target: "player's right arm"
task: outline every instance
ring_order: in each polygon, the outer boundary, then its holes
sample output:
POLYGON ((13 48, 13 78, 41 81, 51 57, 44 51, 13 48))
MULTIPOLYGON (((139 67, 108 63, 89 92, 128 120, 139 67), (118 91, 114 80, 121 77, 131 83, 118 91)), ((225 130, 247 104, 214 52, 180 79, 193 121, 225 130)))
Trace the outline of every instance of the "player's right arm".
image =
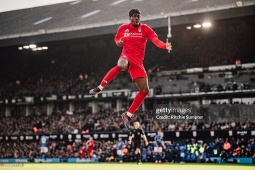
POLYGON ((154 137, 156 147, 158 147, 157 138, 157 136, 154 137))
POLYGON ((123 30, 123 25, 121 25, 118 30, 115 36, 114 40, 117 46, 122 47, 123 45, 123 34, 124 30, 123 32, 124 28, 123 30))

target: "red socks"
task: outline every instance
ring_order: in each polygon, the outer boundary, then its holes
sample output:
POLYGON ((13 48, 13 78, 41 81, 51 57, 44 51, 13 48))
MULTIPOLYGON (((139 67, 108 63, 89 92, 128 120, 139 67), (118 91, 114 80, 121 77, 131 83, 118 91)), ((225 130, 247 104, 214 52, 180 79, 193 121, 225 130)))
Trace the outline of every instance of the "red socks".
POLYGON ((132 114, 134 114, 134 113, 140 106, 144 100, 148 93, 149 92, 139 91, 135 97, 131 106, 130 107, 128 111, 129 112, 132 114))
POLYGON ((113 67, 105 76, 101 82, 100 85, 103 87, 105 87, 110 81, 116 77, 119 72, 121 72, 121 67, 117 65, 118 66, 113 67))

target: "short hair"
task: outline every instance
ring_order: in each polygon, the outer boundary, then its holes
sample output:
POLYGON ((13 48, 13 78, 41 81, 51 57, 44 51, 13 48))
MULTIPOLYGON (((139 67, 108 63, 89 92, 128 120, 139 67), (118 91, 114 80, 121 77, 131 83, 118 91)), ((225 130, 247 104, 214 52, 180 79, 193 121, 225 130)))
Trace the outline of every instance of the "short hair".
POLYGON ((133 125, 138 124, 136 125, 140 126, 140 123, 137 121, 133 123, 135 124, 133 125))
POLYGON ((138 9, 131 9, 129 13, 129 17, 133 16, 133 14, 141 14, 140 10, 138 9))

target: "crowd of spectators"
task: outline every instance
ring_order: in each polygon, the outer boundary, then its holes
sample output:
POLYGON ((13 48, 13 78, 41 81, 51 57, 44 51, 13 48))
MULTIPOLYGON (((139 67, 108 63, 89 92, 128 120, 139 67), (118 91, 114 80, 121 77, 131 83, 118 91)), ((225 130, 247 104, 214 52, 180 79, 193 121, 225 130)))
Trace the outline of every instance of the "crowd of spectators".
POLYGON ((84 112, 80 113, 77 113, 73 115, 69 115, 62 112, 57 112, 51 115, 32 115, 24 117, 5 117, 1 118, 0 125, 1 129, 0 135, 12 135, 31 134, 35 134, 35 133, 41 134, 41 132, 48 134, 56 134, 61 133, 66 134, 71 133, 75 134, 76 133, 81 133, 83 130, 88 131, 121 131, 124 127, 121 122, 120 113, 114 112, 101 112, 97 114, 88 114, 84 112), (36 128, 36 132, 35 132, 34 128, 36 128))
MULTIPOLYGON (((179 163, 190 162, 213 162, 217 161, 211 158, 214 157, 221 157, 221 162, 226 162, 228 158, 251 158, 255 159, 255 142, 253 137, 247 140, 243 138, 233 138, 227 139, 219 138, 211 139, 206 141, 193 139, 188 140, 176 141, 165 141, 165 145, 166 147, 163 151, 162 158, 163 162, 179 163)), ((40 144, 38 141, 28 142, 21 141, 9 142, 0 142, 0 158, 29 158, 29 161, 33 162, 35 158, 60 158, 62 162, 67 161, 67 158, 81 158, 80 152, 83 145, 85 146, 86 141, 76 140, 78 141, 50 141, 48 144, 48 148, 49 150, 47 154, 40 154, 40 144)), ((101 141, 97 140, 95 143, 95 149, 93 157, 98 158, 100 162, 111 162, 118 161, 117 150, 117 141, 101 141)), ((154 162, 154 144, 151 140, 148 146, 143 146, 142 151, 142 162, 154 162)), ((125 147, 129 151, 123 155, 123 162, 130 162, 135 161, 135 155, 133 146, 128 144, 124 139, 125 147)))
MULTIPOLYGON (((20 116, 12 116, 8 117, 2 116, 0 122, 0 135, 26 135, 46 133, 47 134, 76 134, 86 132, 121 132, 126 131, 120 116, 122 112, 117 112, 112 109, 102 109, 92 115, 91 112, 83 110, 76 110, 72 116, 63 111, 58 111, 54 112, 50 115, 46 115, 42 110, 42 112, 26 116, 18 115, 20 116)), ((226 105, 228 104, 216 105, 213 104, 206 107, 198 108, 194 106, 190 106, 192 112, 184 114, 184 119, 177 118, 159 119, 159 116, 163 116, 165 115, 156 114, 152 111, 140 111, 135 114, 133 120, 136 120, 140 122, 143 129, 147 131, 153 131, 160 129, 167 131, 171 131, 210 130, 220 130, 255 129, 255 116, 254 112, 255 110, 254 105, 226 105), (192 119, 192 116, 198 116, 202 119, 192 119)), ((179 114, 172 113, 177 117, 179 114)))

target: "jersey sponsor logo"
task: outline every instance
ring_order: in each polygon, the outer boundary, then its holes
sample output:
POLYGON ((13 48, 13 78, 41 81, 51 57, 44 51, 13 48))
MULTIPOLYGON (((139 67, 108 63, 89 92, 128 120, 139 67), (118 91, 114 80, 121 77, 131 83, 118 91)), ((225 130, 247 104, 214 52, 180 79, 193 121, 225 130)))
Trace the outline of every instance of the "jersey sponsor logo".
POLYGON ((136 37, 141 38, 142 37, 142 33, 140 28, 140 32, 138 28, 138 32, 129 32, 129 29, 127 29, 124 31, 124 35, 125 39, 127 37, 136 37))

